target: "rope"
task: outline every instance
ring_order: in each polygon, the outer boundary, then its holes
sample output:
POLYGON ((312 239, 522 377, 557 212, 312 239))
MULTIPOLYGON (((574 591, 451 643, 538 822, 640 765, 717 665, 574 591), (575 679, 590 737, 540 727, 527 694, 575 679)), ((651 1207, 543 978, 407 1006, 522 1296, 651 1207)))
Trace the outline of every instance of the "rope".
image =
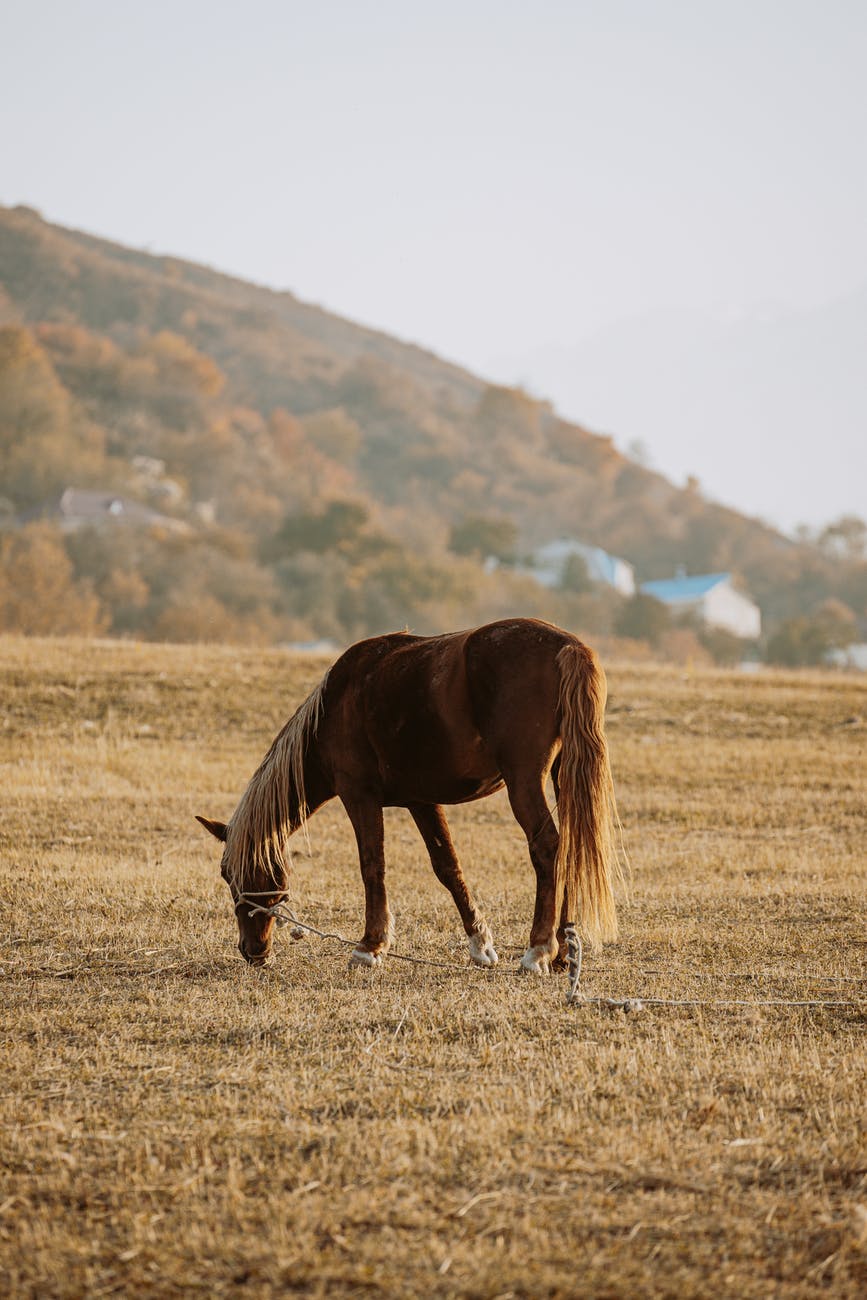
POLYGON ((648 1006, 704 1008, 709 1007, 730 1007, 753 1008, 767 1007, 814 1008, 867 1008, 867 1000, 805 1000, 771 999, 744 1000, 730 999, 668 999, 642 996, 621 998, 597 996, 593 997, 578 993, 567 998, 568 1003, 576 1002, 581 1005, 597 1005, 632 1012, 639 1012, 648 1006))
MULTIPOLYGON (((763 978, 782 980, 802 979, 825 983, 848 983, 860 984, 867 983, 867 976, 841 976, 829 975, 807 970, 788 970, 782 971, 769 969, 752 972, 741 972, 723 971, 722 975, 727 979, 732 980, 750 981, 763 978)), ((720 972, 713 970, 698 970, 692 969, 689 973, 692 979, 720 979, 720 972)), ((658 967, 641 969, 641 975, 657 975, 663 973, 658 967)))
MULTIPOLYGON (((321 938, 334 941, 354 949, 358 946, 356 941, 348 939, 336 932, 325 932, 312 925, 299 920, 284 899, 268 907, 248 902, 251 898, 272 893, 274 891, 245 891, 239 898, 236 906, 249 904, 251 917, 258 913, 263 913, 274 918, 276 925, 281 928, 291 923, 293 927, 289 934, 294 938, 302 938, 302 932, 310 932, 321 938)), ((387 958, 430 967, 464 972, 468 969, 465 964, 446 962, 425 958, 416 957, 389 949, 387 958)), ((507 968, 487 968, 491 974, 506 975, 510 976, 523 974, 520 970, 514 970, 507 968)))
POLYGON ((602 1005, 628 1012, 636 1012, 644 1009, 642 1000, 631 998, 622 999, 585 996, 579 989, 579 984, 583 962, 583 946, 575 924, 570 922, 565 926, 565 936, 567 952, 568 985, 566 1002, 568 1006, 576 1002, 585 1005, 602 1005))
MULTIPOLYGON (((862 1008, 867 1006, 867 1000, 762 999, 753 1001, 741 999, 672 999, 649 997, 628 997, 622 998, 585 995, 579 987, 583 963, 583 946, 575 924, 570 922, 565 927, 568 983, 566 1005, 598 1006, 622 1010, 626 1013, 636 1013, 648 1006, 673 1007, 745 1007, 862 1008)), ((358 945, 336 932, 325 932, 310 924, 299 920, 284 898, 270 906, 264 907, 252 901, 255 897, 268 896, 274 891, 244 891, 235 906, 248 905, 250 916, 260 913, 272 916, 279 928, 292 924, 292 936, 298 938, 305 932, 354 948, 358 945)), ((389 950, 388 958, 430 967, 466 972, 466 965, 416 957, 389 950)), ((522 969, 495 968, 488 973, 503 975, 521 976, 526 973, 522 969)), ((849 982, 849 977, 837 977, 842 981, 849 982)), ((855 976, 851 982, 860 982, 855 976)))
POLYGON ((577 928, 573 922, 569 922, 565 927, 565 939, 567 948, 568 978, 567 1005, 579 998, 579 984, 583 962, 583 948, 577 928))

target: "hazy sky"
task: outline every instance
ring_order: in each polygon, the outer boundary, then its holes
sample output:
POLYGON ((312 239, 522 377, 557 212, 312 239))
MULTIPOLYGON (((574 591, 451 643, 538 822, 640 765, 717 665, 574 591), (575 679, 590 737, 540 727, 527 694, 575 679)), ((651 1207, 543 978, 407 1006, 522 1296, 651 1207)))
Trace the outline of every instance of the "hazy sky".
MULTIPOLYGON (((112 0, 0 0, 0 202, 35 205, 51 220, 236 272, 423 344, 484 374, 537 384, 531 359, 545 349, 568 349, 619 323, 676 309, 720 315, 819 307, 867 285, 867 2, 863 0, 527 0, 356 1, 310 0, 155 0, 135 6, 112 0)), ((670 473, 702 472, 702 430, 693 427, 655 459, 670 473)), ((850 466, 827 467, 840 480, 827 499, 862 513, 850 466)), ((706 483, 737 506, 736 481, 706 483)), ((574 383, 565 399, 574 418, 584 415, 574 383)), ((793 497, 787 522, 812 515, 793 497)), ((612 428, 598 404, 593 419, 612 428)))

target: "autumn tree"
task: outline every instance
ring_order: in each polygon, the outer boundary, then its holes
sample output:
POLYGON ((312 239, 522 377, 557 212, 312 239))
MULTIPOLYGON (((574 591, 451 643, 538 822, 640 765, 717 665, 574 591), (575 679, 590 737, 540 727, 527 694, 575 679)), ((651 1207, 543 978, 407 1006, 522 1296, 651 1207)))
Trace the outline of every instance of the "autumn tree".
POLYGON ((69 395, 60 382, 47 355, 30 331, 16 326, 0 327, 0 435, 4 447, 60 429, 65 430, 69 422, 69 395))
POLYGON ((843 648, 852 643, 857 633, 857 620, 852 610, 838 600, 832 598, 825 601, 809 615, 800 616, 784 621, 769 638, 765 655, 769 662, 789 666, 809 666, 823 664, 831 651, 843 648))
POLYGON ((483 432, 497 443, 515 443, 521 445, 537 445, 541 437, 543 408, 541 404, 520 389, 491 385, 484 390, 477 406, 476 419, 483 432))
POLYGON ((322 553, 334 550, 347 551, 352 549, 369 522, 369 510, 365 503, 357 500, 331 500, 315 511, 288 514, 275 534, 268 542, 265 549, 268 556, 275 558, 283 554, 299 551, 322 553))
POLYGON ((58 378, 48 356, 29 330, 11 326, 0 329, 0 478, 4 494, 20 509, 42 504, 60 492, 74 471, 80 484, 92 481, 103 460, 103 441, 101 432, 75 411, 70 395, 58 378))
POLYGON ((856 515, 844 515, 824 528, 818 539, 819 546, 828 554, 850 561, 860 561, 867 558, 867 523, 856 515))
POLYGON ((304 431, 311 444, 327 456, 343 464, 353 464, 357 458, 363 439, 361 428, 355 419, 342 407, 335 407, 315 412, 303 419, 302 423, 304 431))
POLYGON ((170 331, 162 330, 155 334, 142 335, 137 347, 125 354, 118 369, 117 386, 125 394, 126 400, 139 403, 168 428, 180 430, 201 424, 208 407, 222 394, 226 378, 214 360, 200 352, 183 337, 170 331))
POLYGON ((4 535, 0 541, 0 628, 29 635, 98 634, 105 630, 108 620, 88 580, 75 581, 72 563, 65 550, 60 534, 50 524, 36 523, 4 535))
POLYGON ((449 537, 449 548, 454 554, 485 559, 491 556, 506 562, 514 559, 518 536, 518 531, 514 522, 506 517, 497 516, 471 515, 452 526, 449 537))
POLYGON ((614 631, 623 637, 648 641, 651 645, 656 644, 671 622, 668 609, 663 603, 647 593, 638 592, 623 603, 614 620, 614 631))

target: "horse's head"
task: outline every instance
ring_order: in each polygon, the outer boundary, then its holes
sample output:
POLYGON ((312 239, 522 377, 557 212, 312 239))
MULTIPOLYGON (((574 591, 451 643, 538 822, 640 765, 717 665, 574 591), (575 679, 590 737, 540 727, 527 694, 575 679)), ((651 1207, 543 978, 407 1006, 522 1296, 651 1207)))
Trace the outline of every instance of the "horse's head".
POLYGON ((270 957, 276 918, 268 911, 285 896, 286 889, 273 880, 258 881, 254 875, 229 869, 231 829, 224 823, 197 815, 197 820, 225 846, 221 863, 221 873, 231 891, 239 933, 239 950, 247 962, 255 966, 262 966, 270 957), (247 888, 241 888, 237 881, 251 879, 255 882, 247 888))

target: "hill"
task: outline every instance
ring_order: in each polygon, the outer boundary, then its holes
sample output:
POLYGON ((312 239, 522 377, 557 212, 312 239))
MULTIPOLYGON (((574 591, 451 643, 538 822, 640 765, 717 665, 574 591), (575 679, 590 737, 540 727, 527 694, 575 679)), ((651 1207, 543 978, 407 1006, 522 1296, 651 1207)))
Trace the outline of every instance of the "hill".
POLYGON ((760 522, 706 501, 695 485, 682 490, 522 391, 493 386, 415 346, 351 323, 296 299, 174 258, 156 257, 52 225, 28 208, 0 209, 0 460, 5 519, 0 614, 3 625, 32 631, 101 630, 172 639, 350 638, 406 623, 423 632, 517 610, 552 618, 597 635, 617 627, 619 598, 600 589, 548 592, 509 571, 508 561, 559 535, 574 535, 630 559, 640 578, 666 577, 681 563, 691 571, 732 570, 746 582, 772 628, 787 620, 831 616, 851 630, 867 611, 867 577, 858 530, 833 534, 823 547, 789 540, 760 522), (107 492, 152 508, 157 521, 61 520, 53 507, 69 487, 107 492), (505 562, 495 574, 481 563, 491 553, 505 562))

